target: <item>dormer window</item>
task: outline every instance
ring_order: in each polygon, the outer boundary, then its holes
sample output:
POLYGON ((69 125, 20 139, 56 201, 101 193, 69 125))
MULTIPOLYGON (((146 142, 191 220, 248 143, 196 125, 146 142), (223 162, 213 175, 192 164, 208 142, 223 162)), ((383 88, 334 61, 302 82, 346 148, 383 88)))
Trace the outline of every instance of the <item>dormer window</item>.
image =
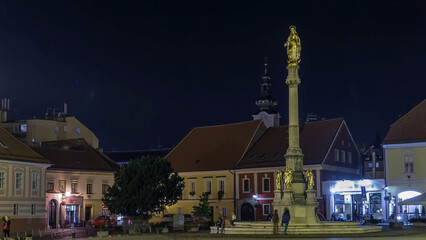
POLYGON ((8 148, 6 144, 0 139, 0 145, 4 148, 8 148))

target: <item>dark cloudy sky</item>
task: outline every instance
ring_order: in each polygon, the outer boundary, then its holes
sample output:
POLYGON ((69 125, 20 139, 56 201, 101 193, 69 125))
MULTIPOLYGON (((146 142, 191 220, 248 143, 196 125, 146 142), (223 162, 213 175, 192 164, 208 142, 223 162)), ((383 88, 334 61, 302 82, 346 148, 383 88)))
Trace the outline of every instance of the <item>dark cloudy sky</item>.
POLYGON ((283 125, 288 123, 285 60, 283 44, 288 36, 288 26, 295 24, 302 42, 301 83, 299 89, 300 117, 305 118, 308 111, 327 118, 344 117, 356 141, 373 143, 376 132, 385 134, 391 124, 425 98, 426 31, 425 2, 418 1, 192 1, 1 1, 0 6, 0 97, 11 98, 11 117, 15 119, 29 118, 36 114, 40 118, 48 107, 62 108, 63 101, 69 104, 68 111, 96 133, 104 150, 143 149, 157 144, 170 145, 176 144, 194 127, 251 120, 251 115, 256 109, 254 102, 259 95, 259 84, 263 69, 264 56, 268 57, 275 96, 278 100, 283 125))

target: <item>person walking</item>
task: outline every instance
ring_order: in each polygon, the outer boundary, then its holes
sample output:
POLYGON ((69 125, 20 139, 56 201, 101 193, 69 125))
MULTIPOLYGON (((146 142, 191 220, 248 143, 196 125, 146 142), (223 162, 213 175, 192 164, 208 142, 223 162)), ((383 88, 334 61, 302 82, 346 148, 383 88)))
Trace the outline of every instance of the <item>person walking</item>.
POLYGON ((279 218, 277 210, 275 210, 273 216, 272 214, 273 229, 273 233, 274 235, 278 234, 278 228, 279 218))
POLYGON ((3 219, 4 224, 3 227, 4 239, 7 240, 8 240, 10 235, 9 236, 10 232, 10 225, 11 221, 9 220, 8 216, 4 216, 3 219))
POLYGON ((284 234, 287 234, 286 232, 287 232, 288 225, 290 220, 290 215, 288 207, 287 209, 286 207, 282 216, 281 226, 283 226, 283 224, 285 225, 284 234))

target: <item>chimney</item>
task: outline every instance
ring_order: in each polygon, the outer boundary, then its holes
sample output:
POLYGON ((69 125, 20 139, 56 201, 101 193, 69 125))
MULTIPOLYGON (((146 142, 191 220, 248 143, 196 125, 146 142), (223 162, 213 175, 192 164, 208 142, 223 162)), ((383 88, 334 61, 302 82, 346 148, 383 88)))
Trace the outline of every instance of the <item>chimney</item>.
POLYGON ((64 103, 64 112, 63 112, 66 117, 67 114, 67 105, 68 104, 64 103))
POLYGON ((2 103, 0 113, 0 121, 3 122, 7 122, 7 111, 9 110, 10 104, 10 99, 4 98, 3 100, 2 98, 2 103))

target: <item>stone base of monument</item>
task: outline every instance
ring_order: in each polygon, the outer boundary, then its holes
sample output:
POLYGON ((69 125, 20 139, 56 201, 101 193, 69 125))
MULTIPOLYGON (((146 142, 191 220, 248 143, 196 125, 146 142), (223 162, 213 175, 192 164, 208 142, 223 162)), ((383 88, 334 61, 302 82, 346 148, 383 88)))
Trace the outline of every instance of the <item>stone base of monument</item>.
MULTIPOLYGON (((296 223, 292 224, 290 223, 287 230, 287 234, 292 235, 323 235, 346 234, 361 234, 377 232, 382 232, 382 226, 362 226, 357 222, 321 222, 314 224, 298 224, 296 223)), ((229 227, 224 228, 224 234, 259 235, 273 235, 273 226, 272 222, 256 221, 258 222, 235 222, 235 226, 229 227)), ((211 227, 210 234, 217 234, 217 227, 211 227)), ((284 227, 279 226, 279 234, 284 234, 284 227)))

